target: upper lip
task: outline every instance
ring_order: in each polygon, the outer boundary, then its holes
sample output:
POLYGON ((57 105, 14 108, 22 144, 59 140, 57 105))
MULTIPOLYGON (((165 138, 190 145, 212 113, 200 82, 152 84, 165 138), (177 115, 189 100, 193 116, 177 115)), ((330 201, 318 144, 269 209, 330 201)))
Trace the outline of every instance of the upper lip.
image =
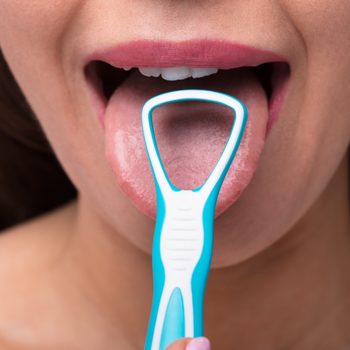
POLYGON ((126 42, 96 50, 89 54, 84 61, 84 69, 86 77, 95 101, 99 116, 101 120, 109 99, 116 90, 129 75, 130 71, 119 69, 125 67, 131 68, 136 67, 159 67, 159 68, 184 66, 196 68, 205 67, 214 67, 220 69, 234 69, 244 67, 253 67, 265 91, 270 106, 278 95, 285 87, 289 77, 289 60, 281 54, 265 49, 260 49, 240 43, 221 40, 196 39, 178 42, 171 41, 141 40, 126 42))
POLYGON ((214 67, 224 69, 231 69, 246 66, 257 66, 268 62, 287 61, 285 57, 272 51, 255 48, 244 44, 232 42, 224 40, 212 40, 203 39, 201 40, 191 40, 179 42, 147 40, 137 40, 118 44, 118 45, 97 50, 87 57, 86 63, 93 61, 103 61, 115 67, 169 67, 180 66, 203 67, 214 67))

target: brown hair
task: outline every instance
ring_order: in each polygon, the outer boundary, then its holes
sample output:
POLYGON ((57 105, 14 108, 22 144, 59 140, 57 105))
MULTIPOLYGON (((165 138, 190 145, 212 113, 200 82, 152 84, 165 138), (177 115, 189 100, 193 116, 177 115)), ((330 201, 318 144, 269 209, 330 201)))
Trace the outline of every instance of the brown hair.
POLYGON ((66 202, 75 197, 76 191, 64 172, 51 149, 39 124, 19 88, 0 50, 0 230, 28 219, 54 208, 66 202))

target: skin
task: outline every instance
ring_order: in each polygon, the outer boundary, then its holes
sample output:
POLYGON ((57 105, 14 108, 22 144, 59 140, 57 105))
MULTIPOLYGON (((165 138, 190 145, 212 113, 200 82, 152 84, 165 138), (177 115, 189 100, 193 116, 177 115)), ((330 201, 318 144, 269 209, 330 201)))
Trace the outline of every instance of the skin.
MULTIPOLYGON (((206 333, 214 349, 253 349, 342 350, 349 347, 350 304, 348 297, 350 291, 349 198, 347 153, 350 137, 350 56, 350 2, 346 0, 283 0, 194 2, 103 0, 42 1, 2 0, 0 6, 0 46, 16 78, 43 127, 59 159, 79 191, 78 200, 32 221, 10 229, 0 237, 0 343, 4 349, 142 349, 147 325, 152 294, 152 282, 150 250, 154 223, 135 209, 118 187, 104 156, 104 136, 88 95, 82 68, 83 56, 93 48, 139 38, 159 38, 178 40, 203 37, 229 38, 261 48, 272 50, 287 57, 291 66, 291 78, 288 93, 278 121, 270 133, 254 179, 239 200, 217 220, 213 264, 206 295, 206 333)), ((172 345, 171 350, 185 349, 187 339, 172 345)))

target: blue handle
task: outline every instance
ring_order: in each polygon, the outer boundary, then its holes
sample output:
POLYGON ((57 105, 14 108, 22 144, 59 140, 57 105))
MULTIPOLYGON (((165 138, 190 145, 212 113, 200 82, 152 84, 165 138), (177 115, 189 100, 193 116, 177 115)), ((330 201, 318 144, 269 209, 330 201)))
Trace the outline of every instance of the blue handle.
MULTIPOLYGON (((224 179, 239 146, 247 120, 247 111, 244 105, 232 96, 208 90, 179 90, 156 96, 146 102, 142 111, 143 129, 147 152, 154 177, 157 197, 157 214, 153 245, 152 258, 154 285, 152 308, 145 346, 145 350, 164 350, 177 339, 185 337, 198 337, 203 335, 203 312, 204 294, 212 256, 214 216, 217 199, 224 179), (212 172, 204 184, 196 189, 185 191, 177 188, 171 184, 161 161, 155 139, 151 116, 152 112, 156 107, 172 102, 187 100, 191 99, 208 101, 223 104, 235 111, 235 118, 231 132, 222 154, 212 172), (183 235, 189 230, 183 227, 176 231, 183 231, 181 239, 171 226, 176 222, 175 215, 179 213, 181 204, 192 203, 192 212, 196 212, 198 226, 195 241, 200 242, 192 244, 194 258, 186 258, 190 263, 194 261, 194 265, 183 266, 183 274, 174 267, 166 250, 170 245, 169 240, 186 240, 187 236, 183 235)), ((179 249, 184 254, 185 250, 183 246, 179 249)))
MULTIPOLYGON (((217 194, 213 191, 213 195, 208 198, 203 213, 204 243, 201 256, 192 275, 191 286, 191 294, 193 309, 193 334, 189 335, 185 335, 185 325, 184 296, 179 288, 174 288, 171 292, 171 296, 166 308, 166 313, 162 327, 161 337, 159 350, 164 350, 175 341, 186 336, 196 337, 203 336, 203 309, 205 289, 211 261, 213 241, 213 226, 215 209, 217 194)), ((160 251, 160 243, 162 228, 164 221, 164 211, 165 207, 163 199, 159 199, 158 202, 160 204, 158 208, 156 226, 154 235, 152 260, 153 260, 154 287, 152 308, 147 337, 146 341, 145 350, 151 350, 153 341, 156 321, 158 315, 161 298, 164 289, 165 281, 165 273, 160 251)))

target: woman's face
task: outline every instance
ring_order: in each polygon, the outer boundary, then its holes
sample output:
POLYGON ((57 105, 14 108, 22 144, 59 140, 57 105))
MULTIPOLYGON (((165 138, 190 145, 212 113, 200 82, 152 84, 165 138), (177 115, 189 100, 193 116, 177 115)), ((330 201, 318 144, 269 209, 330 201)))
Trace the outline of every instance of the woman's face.
MULTIPOLYGON (((231 265, 257 254, 287 233, 319 196, 336 170, 347 149, 350 137, 350 2, 346 0, 329 0, 191 1, 122 0, 116 1, 70 0, 42 1, 2 0, 0 7, 0 46, 20 86, 42 125, 60 161, 86 201, 104 224, 112 225, 116 232, 146 251, 150 251, 155 203, 154 190, 142 138, 139 113, 142 103, 155 94, 180 88, 208 88, 233 94, 246 104, 249 112, 249 121, 241 148, 219 196, 215 236, 214 266, 231 265), (178 66, 228 68, 206 78, 168 81, 171 70, 164 71, 164 79, 145 77, 136 70, 124 71, 96 61, 103 61, 118 67, 155 67, 178 66), (269 63, 259 69, 267 74, 258 80, 255 68, 240 69, 236 67, 269 63)), ((218 157, 227 133, 227 111, 208 104, 188 104, 165 106, 156 128, 160 150, 170 177, 179 186, 192 187, 203 181, 218 157)))

